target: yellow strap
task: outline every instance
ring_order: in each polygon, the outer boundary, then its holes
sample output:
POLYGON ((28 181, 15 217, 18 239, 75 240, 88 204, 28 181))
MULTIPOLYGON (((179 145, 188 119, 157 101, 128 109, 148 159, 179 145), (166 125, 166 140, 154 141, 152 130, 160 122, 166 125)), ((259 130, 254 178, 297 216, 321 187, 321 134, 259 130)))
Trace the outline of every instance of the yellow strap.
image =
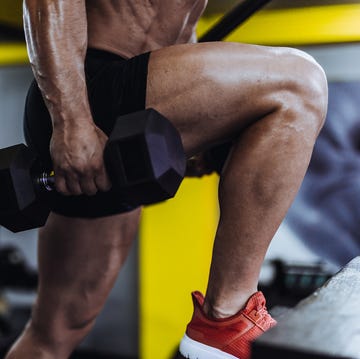
MULTIPOLYGON (((252 43, 266 45, 286 45, 291 46, 310 45, 330 43, 334 43, 353 42, 360 41, 360 4, 345 4, 343 5, 313 6, 309 7, 290 9, 261 10, 226 38, 226 41, 252 43)), ((198 33, 200 36, 208 30, 223 14, 207 17, 203 17, 200 21, 198 28, 198 33)))
POLYGON ((28 61, 28 56, 26 46, 24 43, 20 42, 18 43, 1 43, 0 46, 0 66, 21 65, 28 64, 29 60, 28 61))

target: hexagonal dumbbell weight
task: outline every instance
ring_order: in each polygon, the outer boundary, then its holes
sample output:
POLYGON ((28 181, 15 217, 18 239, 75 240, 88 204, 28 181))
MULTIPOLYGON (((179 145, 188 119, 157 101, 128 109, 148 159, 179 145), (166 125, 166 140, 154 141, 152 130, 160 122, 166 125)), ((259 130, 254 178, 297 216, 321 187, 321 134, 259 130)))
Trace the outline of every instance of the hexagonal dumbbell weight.
POLYGON ((156 203, 174 197, 184 177, 186 168, 186 158, 179 133, 171 123, 163 116, 152 108, 123 116, 117 120, 105 148, 104 158, 107 170, 111 179, 121 191, 123 200, 132 205, 156 203))
POLYGON ((29 148, 23 144, 18 144, 0 150, 0 225, 5 227, 14 232, 42 226, 46 221, 50 210, 46 202, 40 200, 39 188, 36 183, 36 176, 41 173, 38 160, 35 153, 29 148))
MULTIPOLYGON (((149 109, 119 117, 105 147, 104 156, 105 165, 113 185, 119 194, 119 200, 133 206, 156 203, 174 197, 184 177, 186 168, 186 159, 180 135, 170 121, 153 109, 149 109)), ((46 197, 46 192, 54 189, 53 175, 42 172, 41 166, 34 152, 23 144, 19 144, 0 150, 0 224, 14 233, 43 226, 47 219, 50 209, 47 204, 46 197)))

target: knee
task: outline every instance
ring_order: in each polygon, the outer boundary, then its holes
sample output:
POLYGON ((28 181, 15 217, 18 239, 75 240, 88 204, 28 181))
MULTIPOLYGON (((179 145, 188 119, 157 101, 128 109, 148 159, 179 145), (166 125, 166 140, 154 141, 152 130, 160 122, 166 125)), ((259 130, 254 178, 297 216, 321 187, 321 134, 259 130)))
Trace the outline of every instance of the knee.
MULTIPOLYGON (((44 304, 43 301, 37 302, 33 309, 30 324, 31 331, 36 337, 43 347, 48 349, 52 352, 61 353, 66 356, 69 353, 90 333, 101 310, 104 300, 97 299, 93 297, 93 293, 85 289, 76 293, 75 289, 71 295, 68 293, 66 298, 59 299, 54 299, 56 306, 44 304)), ((51 296, 47 300, 52 301, 51 296)))
POLYGON ((288 114, 288 118, 293 118, 305 125, 310 129, 314 130, 317 136, 324 124, 326 116, 328 104, 328 88, 327 79, 324 70, 316 60, 308 54, 300 50, 287 48, 283 48, 279 52, 287 78, 283 83, 280 94, 280 108, 288 114), (295 116, 290 116, 292 112, 295 116))

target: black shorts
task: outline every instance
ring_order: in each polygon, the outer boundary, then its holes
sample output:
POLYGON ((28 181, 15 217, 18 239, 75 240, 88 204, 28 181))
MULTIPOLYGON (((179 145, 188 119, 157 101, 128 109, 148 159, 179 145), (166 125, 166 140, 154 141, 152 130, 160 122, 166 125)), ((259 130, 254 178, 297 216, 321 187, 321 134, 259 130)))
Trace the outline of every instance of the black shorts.
MULTIPOLYGON (((145 109, 148 64, 150 52, 129 59, 125 59, 115 54, 99 50, 89 49, 86 56, 85 69, 89 101, 94 121, 99 128, 109 135, 118 116, 145 109)), ((41 160, 44 169, 52 170, 52 163, 49 151, 49 147, 52 131, 51 119, 37 84, 34 79, 29 89, 26 100, 24 115, 24 132, 26 144, 35 151, 41 160)), ((121 201, 114 190, 107 192, 99 192, 94 196, 63 196, 54 192, 47 196, 52 210, 56 213, 66 216, 73 217, 92 218, 120 213, 133 209, 121 201)))

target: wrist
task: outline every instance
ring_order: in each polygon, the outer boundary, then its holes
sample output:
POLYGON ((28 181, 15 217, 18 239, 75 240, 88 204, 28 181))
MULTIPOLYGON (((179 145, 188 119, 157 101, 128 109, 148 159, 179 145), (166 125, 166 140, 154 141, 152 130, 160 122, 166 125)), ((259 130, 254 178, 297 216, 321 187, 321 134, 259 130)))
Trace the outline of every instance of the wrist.
POLYGON ((86 85, 82 80, 78 82, 75 82, 71 88, 67 86, 39 86, 43 95, 44 100, 51 116, 53 127, 63 127, 68 124, 89 123, 93 123, 92 116, 88 99, 88 95, 86 85))
POLYGON ((64 105, 59 108, 54 107, 50 110, 53 128, 63 128, 69 126, 92 124, 94 123, 90 109, 89 105, 87 103, 82 105, 78 105, 75 107, 64 105))
POLYGON ((84 112, 79 113, 73 112, 71 113, 67 112, 65 113, 60 113, 54 116, 53 114, 52 119, 53 130, 65 130, 68 128, 83 126, 89 125, 93 125, 95 123, 94 122, 90 113, 85 114, 84 112))

